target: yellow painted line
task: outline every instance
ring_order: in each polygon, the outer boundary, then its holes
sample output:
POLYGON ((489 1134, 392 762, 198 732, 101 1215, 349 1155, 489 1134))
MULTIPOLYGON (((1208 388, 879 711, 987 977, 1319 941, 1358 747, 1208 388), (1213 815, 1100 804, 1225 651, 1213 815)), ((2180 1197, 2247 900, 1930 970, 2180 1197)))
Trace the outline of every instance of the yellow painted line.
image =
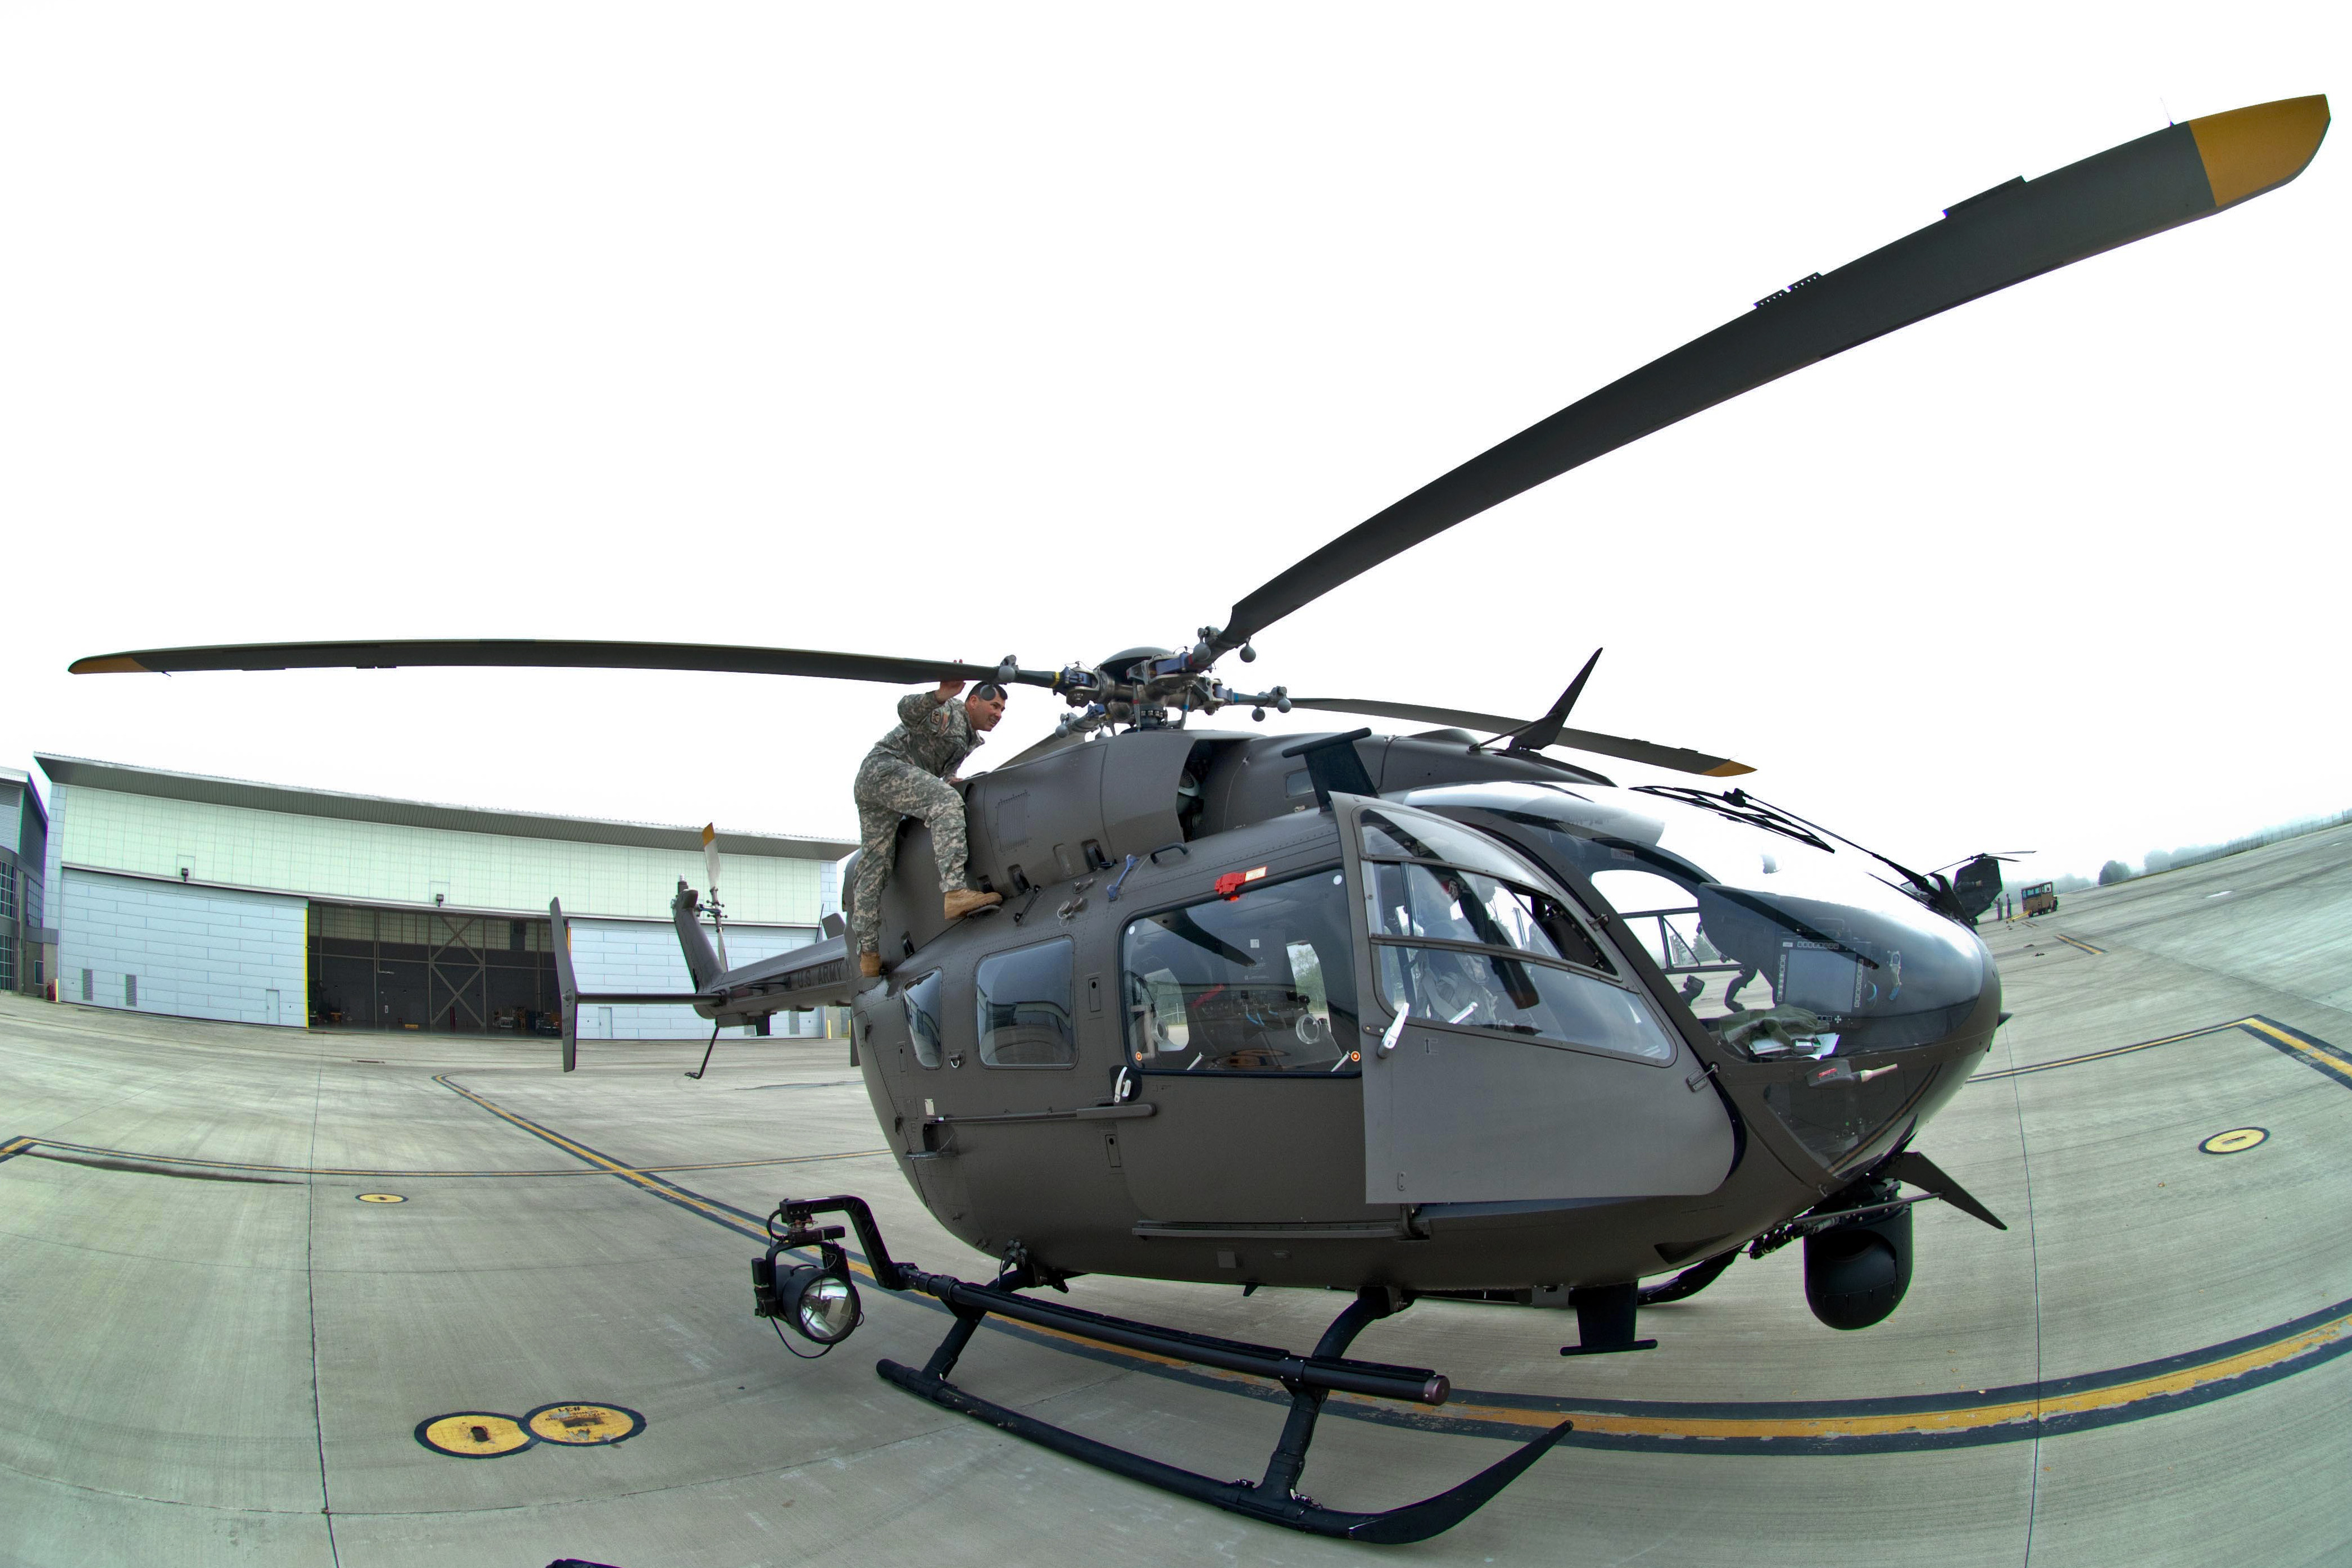
POLYGON ((2347 1080, 2352 1082, 2352 1066, 2328 1053, 2317 1050, 2292 1036, 2256 1018, 2248 1018, 2234 1026, 2252 1029, 2293 1049, 2313 1062, 2325 1068, 2347 1080))
POLYGON ((2105 955, 2105 950, 2060 932, 2055 934, 2058 940, 2094 955, 2105 955))
POLYGON ((1829 1438, 1910 1434, 1947 1434, 2126 1406, 2150 1398, 2189 1392, 2296 1359, 2334 1343, 2352 1331, 2352 1314, 2266 1346, 2208 1363, 2108 1387, 2056 1396, 2027 1398, 1961 1408, 1886 1415, 1780 1418, 1648 1416, 1566 1409, 1559 1412, 1448 1404, 1444 1413, 1457 1417, 1548 1429, 1563 1415, 1573 1418, 1582 1434, 1710 1438, 1829 1438))
MULTIPOLYGON (((2299 1358, 2352 1334, 2352 1314, 2272 1344, 2210 1362, 2107 1387, 2068 1394, 2023 1398, 1970 1406, 1887 1414, 1778 1417, 1654 1415, 1581 1409, 1570 1401, 1540 1408, 1452 1401, 1431 1411, 1437 1417, 1544 1430, 1570 1418, 1580 1434, 1695 1439, 1844 1438, 1909 1435, 1950 1435, 2091 1411, 2120 1408, 2154 1397, 2186 1393, 2299 1358)), ((1175 1359, 1109 1346, 1121 1359, 1190 1371, 1195 1376, 1236 1385, 1261 1386, 1266 1381, 1175 1359)), ((1335 1392, 1331 1401, 1392 1412, 1400 1403, 1335 1392)), ((1019 1328, 1050 1339, 1091 1346, 1099 1343, 1079 1335, 1024 1323, 1019 1328)))

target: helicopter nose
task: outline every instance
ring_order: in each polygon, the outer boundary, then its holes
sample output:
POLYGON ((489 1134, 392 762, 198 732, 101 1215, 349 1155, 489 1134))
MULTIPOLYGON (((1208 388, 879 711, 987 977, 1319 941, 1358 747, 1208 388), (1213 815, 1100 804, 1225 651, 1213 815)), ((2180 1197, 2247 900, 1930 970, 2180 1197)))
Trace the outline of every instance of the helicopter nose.
POLYGON ((1863 1170, 1877 1161, 1940 1110, 1969 1079, 2003 1017, 2000 978, 1988 954, 1975 995, 1941 1008, 1941 1026, 1932 1037, 1904 1046, 1864 1045, 1852 1054, 1836 1043, 1821 1056, 1793 1068, 1790 1077, 1764 1086, 1763 1100, 1773 1117, 1832 1175, 1863 1170))

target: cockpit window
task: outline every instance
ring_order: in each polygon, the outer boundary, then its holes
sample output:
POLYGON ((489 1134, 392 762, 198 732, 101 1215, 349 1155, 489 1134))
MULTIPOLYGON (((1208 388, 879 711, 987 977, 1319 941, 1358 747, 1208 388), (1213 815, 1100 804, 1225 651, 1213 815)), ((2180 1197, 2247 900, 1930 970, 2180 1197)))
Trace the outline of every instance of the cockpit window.
POLYGON ((1593 806, 1580 807, 1585 818, 1562 821, 1516 811, 1507 814, 1515 827, 1524 823, 1542 851, 1580 870, 1621 916, 1620 939, 1639 943, 1678 988, 1699 1019, 1727 1043, 1759 1059, 1920 1046, 1943 1038, 1972 1011, 1984 984, 1982 948, 1971 934, 1885 882, 1861 858, 1757 831, 1754 825, 1652 797, 1612 821, 1593 806))
POLYGON ((1285 879, 1253 883, 1234 899, 1214 898, 1133 920, 1125 931, 1122 962, 1130 1056, 1146 1071, 1353 1074, 1360 1065, 1353 952, 1343 874, 1335 867, 1285 879))
POLYGON ((1614 973, 1608 959, 1559 900, 1535 889, 1471 871, 1427 864, 1368 862, 1366 868, 1372 931, 1387 937, 1418 937, 1507 948, 1605 973, 1614 973))
POLYGON ((1491 838, 1447 820, 1420 813, 1388 812, 1367 807, 1359 820, 1364 855, 1377 858, 1404 858, 1443 862, 1516 880, 1527 881, 1535 873, 1522 859, 1491 838))
POLYGON ((1675 1046, 1645 1005, 1626 989, 1573 971, 1506 957, 1496 952, 1381 942, 1376 949, 1383 999, 1393 1013, 1410 1006, 1414 1020, 1517 1035, 1662 1063, 1675 1060, 1675 1046))
POLYGON ((1664 1064, 1675 1059, 1676 1045, 1645 999, 1609 979, 1613 964, 1543 875, 1494 840, 1464 826, 1420 813, 1367 808, 1360 817, 1369 928, 1375 946, 1375 968, 1387 1005, 1424 1024, 1513 1035, 1664 1064))

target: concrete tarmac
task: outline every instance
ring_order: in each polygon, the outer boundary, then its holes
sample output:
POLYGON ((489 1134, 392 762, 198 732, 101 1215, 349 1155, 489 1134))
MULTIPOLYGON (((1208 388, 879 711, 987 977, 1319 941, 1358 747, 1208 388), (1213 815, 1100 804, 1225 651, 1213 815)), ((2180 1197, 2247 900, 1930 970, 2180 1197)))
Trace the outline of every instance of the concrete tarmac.
MULTIPOLYGON (((1643 1314, 1654 1352, 1562 1360, 1570 1314, 1427 1301, 1365 1333, 1356 1354, 1445 1370, 1458 1393, 1431 1423, 1370 1401, 1333 1400, 1301 1486, 1331 1507, 1386 1509, 1454 1485, 1565 1415, 1578 1430, 1478 1515, 1427 1544, 1389 1550, 1297 1536, 1102 1474, 903 1394, 873 1375, 877 1356, 921 1364, 949 1321, 935 1304, 867 1289, 865 1328, 825 1360, 795 1361, 748 1309, 758 1221, 782 1194, 858 1193, 873 1203, 897 1255, 982 1279, 989 1265, 934 1226, 894 1171, 842 1042, 722 1041, 705 1081, 686 1080, 701 1046, 583 1043, 582 1071, 559 1075, 553 1043, 253 1028, 0 999, 0 1564, 394 1564, 445 1551, 478 1568, 539 1568, 562 1556, 632 1568, 780 1563, 1342 1563, 1381 1554, 1424 1563, 2106 1564, 2352 1563, 2352 1232, 2339 1194, 2352 1141, 2352 828, 2065 899, 2057 915, 1987 930, 2015 1018, 1920 1146, 2011 1226, 1996 1232, 1938 1203, 1919 1207, 1915 1282, 1889 1322, 1841 1335, 1806 1312, 1796 1247, 1738 1264, 1701 1296, 1643 1314), (547 1432, 625 1441, 521 1443, 520 1421, 548 1405, 547 1432)), ((957 1381, 987 1398, 1200 1472, 1255 1477, 1282 1422, 1264 1386, 992 1326, 966 1352, 957 1381)), ((1328 1293, 1076 1280, 1076 1305, 1305 1350, 1341 1302, 1328 1293)))

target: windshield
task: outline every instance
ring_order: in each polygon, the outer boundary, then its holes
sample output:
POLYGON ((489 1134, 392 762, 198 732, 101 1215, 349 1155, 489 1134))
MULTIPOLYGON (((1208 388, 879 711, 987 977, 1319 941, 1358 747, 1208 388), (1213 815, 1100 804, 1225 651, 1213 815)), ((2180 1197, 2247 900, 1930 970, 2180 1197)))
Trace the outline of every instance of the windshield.
POLYGON ((1415 802, 1496 810, 1529 833, 1543 853, 1580 870, 1622 918, 1623 934, 1643 945, 1703 1021, 1728 1043, 1759 1058, 1916 1046, 1943 1038, 1972 1011, 1986 982, 1985 950, 1970 931, 1933 912, 1879 877, 1880 863, 1860 852, 1840 851, 1668 798, 1596 786, 1477 785, 1417 794, 1415 802))

